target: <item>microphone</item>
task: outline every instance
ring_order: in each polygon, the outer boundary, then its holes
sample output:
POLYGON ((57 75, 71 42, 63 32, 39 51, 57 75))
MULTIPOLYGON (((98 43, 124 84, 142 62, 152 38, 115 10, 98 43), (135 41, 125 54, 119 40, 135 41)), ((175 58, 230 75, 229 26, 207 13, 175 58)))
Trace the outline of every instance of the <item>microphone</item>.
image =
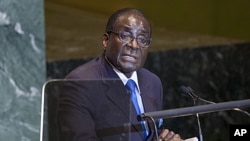
MULTIPOLYGON (((179 92, 182 94, 188 95, 193 99, 202 101, 209 104, 216 104, 215 102, 206 100, 200 97, 195 94, 193 89, 191 87, 187 86, 182 86, 179 88, 179 92)), ((249 113, 246 111, 239 108, 233 108, 232 110, 240 112, 248 116, 249 117, 250 117, 250 113, 249 113)))
MULTIPOLYGON (((199 98, 197 95, 193 94, 193 90, 189 87, 182 86, 179 88, 179 92, 182 93, 183 93, 190 96, 192 99, 195 107, 196 104, 196 101, 200 99, 199 98)), ((199 114, 197 113, 196 112, 197 124, 198 122, 199 135, 200 141, 203 141, 203 138, 202 131, 199 118, 199 114)))

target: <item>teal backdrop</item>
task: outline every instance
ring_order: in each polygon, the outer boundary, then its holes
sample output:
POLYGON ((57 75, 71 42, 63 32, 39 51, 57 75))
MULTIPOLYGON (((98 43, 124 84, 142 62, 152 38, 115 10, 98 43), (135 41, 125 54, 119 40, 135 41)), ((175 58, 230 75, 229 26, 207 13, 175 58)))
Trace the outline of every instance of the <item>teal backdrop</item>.
POLYGON ((42 86, 45 81, 45 48, 44 25, 44 0, 1 0, 0 3, 0 77, 0 141, 38 141, 40 133, 40 123, 41 101, 41 96, 42 86))

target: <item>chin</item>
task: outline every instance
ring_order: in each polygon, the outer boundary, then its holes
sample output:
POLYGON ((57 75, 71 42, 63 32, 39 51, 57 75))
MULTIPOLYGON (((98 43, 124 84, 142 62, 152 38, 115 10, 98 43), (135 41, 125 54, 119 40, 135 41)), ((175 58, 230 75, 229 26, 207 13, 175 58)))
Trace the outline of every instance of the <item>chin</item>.
POLYGON ((120 62, 120 67, 118 68, 122 68, 120 70, 125 73, 129 73, 133 72, 137 70, 142 66, 138 65, 138 63, 123 62, 120 62))
POLYGON ((139 69, 138 67, 126 67, 128 68, 123 68, 123 72, 126 73, 130 73, 135 71, 139 69))

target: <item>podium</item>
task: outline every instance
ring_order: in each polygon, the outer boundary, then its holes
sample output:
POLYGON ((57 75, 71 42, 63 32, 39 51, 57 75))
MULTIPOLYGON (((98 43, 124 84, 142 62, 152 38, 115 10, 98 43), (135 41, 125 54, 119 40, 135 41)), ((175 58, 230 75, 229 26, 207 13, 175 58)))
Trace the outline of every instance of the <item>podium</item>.
MULTIPOLYGON (((54 140, 58 139, 58 135, 57 128, 58 130, 57 119, 57 113, 58 97, 62 90, 61 89, 61 85, 65 83, 65 81, 61 80, 54 80, 49 82, 44 85, 42 101, 43 104, 41 108, 42 112, 41 119, 41 131, 40 140, 43 141, 47 141, 54 140)), ((246 98, 246 100, 235 101, 219 103, 217 104, 213 104, 197 106, 182 108, 173 109, 144 113, 138 117, 142 120, 153 120, 161 118, 171 118, 188 116, 193 115, 197 113, 202 114, 213 112, 228 110, 230 110, 234 108, 241 108, 250 106, 250 100, 246 98)))

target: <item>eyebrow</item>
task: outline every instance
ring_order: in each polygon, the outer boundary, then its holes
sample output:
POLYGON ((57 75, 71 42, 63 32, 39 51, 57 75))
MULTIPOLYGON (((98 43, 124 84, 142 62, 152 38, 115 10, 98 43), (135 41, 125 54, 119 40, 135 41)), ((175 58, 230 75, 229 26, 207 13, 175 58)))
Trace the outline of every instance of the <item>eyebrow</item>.
MULTIPOLYGON (((128 31, 129 32, 133 30, 129 27, 125 26, 124 26, 119 30, 128 31)), ((139 31, 141 32, 138 34, 143 34, 151 36, 150 35, 150 33, 145 31, 144 29, 139 31)))

